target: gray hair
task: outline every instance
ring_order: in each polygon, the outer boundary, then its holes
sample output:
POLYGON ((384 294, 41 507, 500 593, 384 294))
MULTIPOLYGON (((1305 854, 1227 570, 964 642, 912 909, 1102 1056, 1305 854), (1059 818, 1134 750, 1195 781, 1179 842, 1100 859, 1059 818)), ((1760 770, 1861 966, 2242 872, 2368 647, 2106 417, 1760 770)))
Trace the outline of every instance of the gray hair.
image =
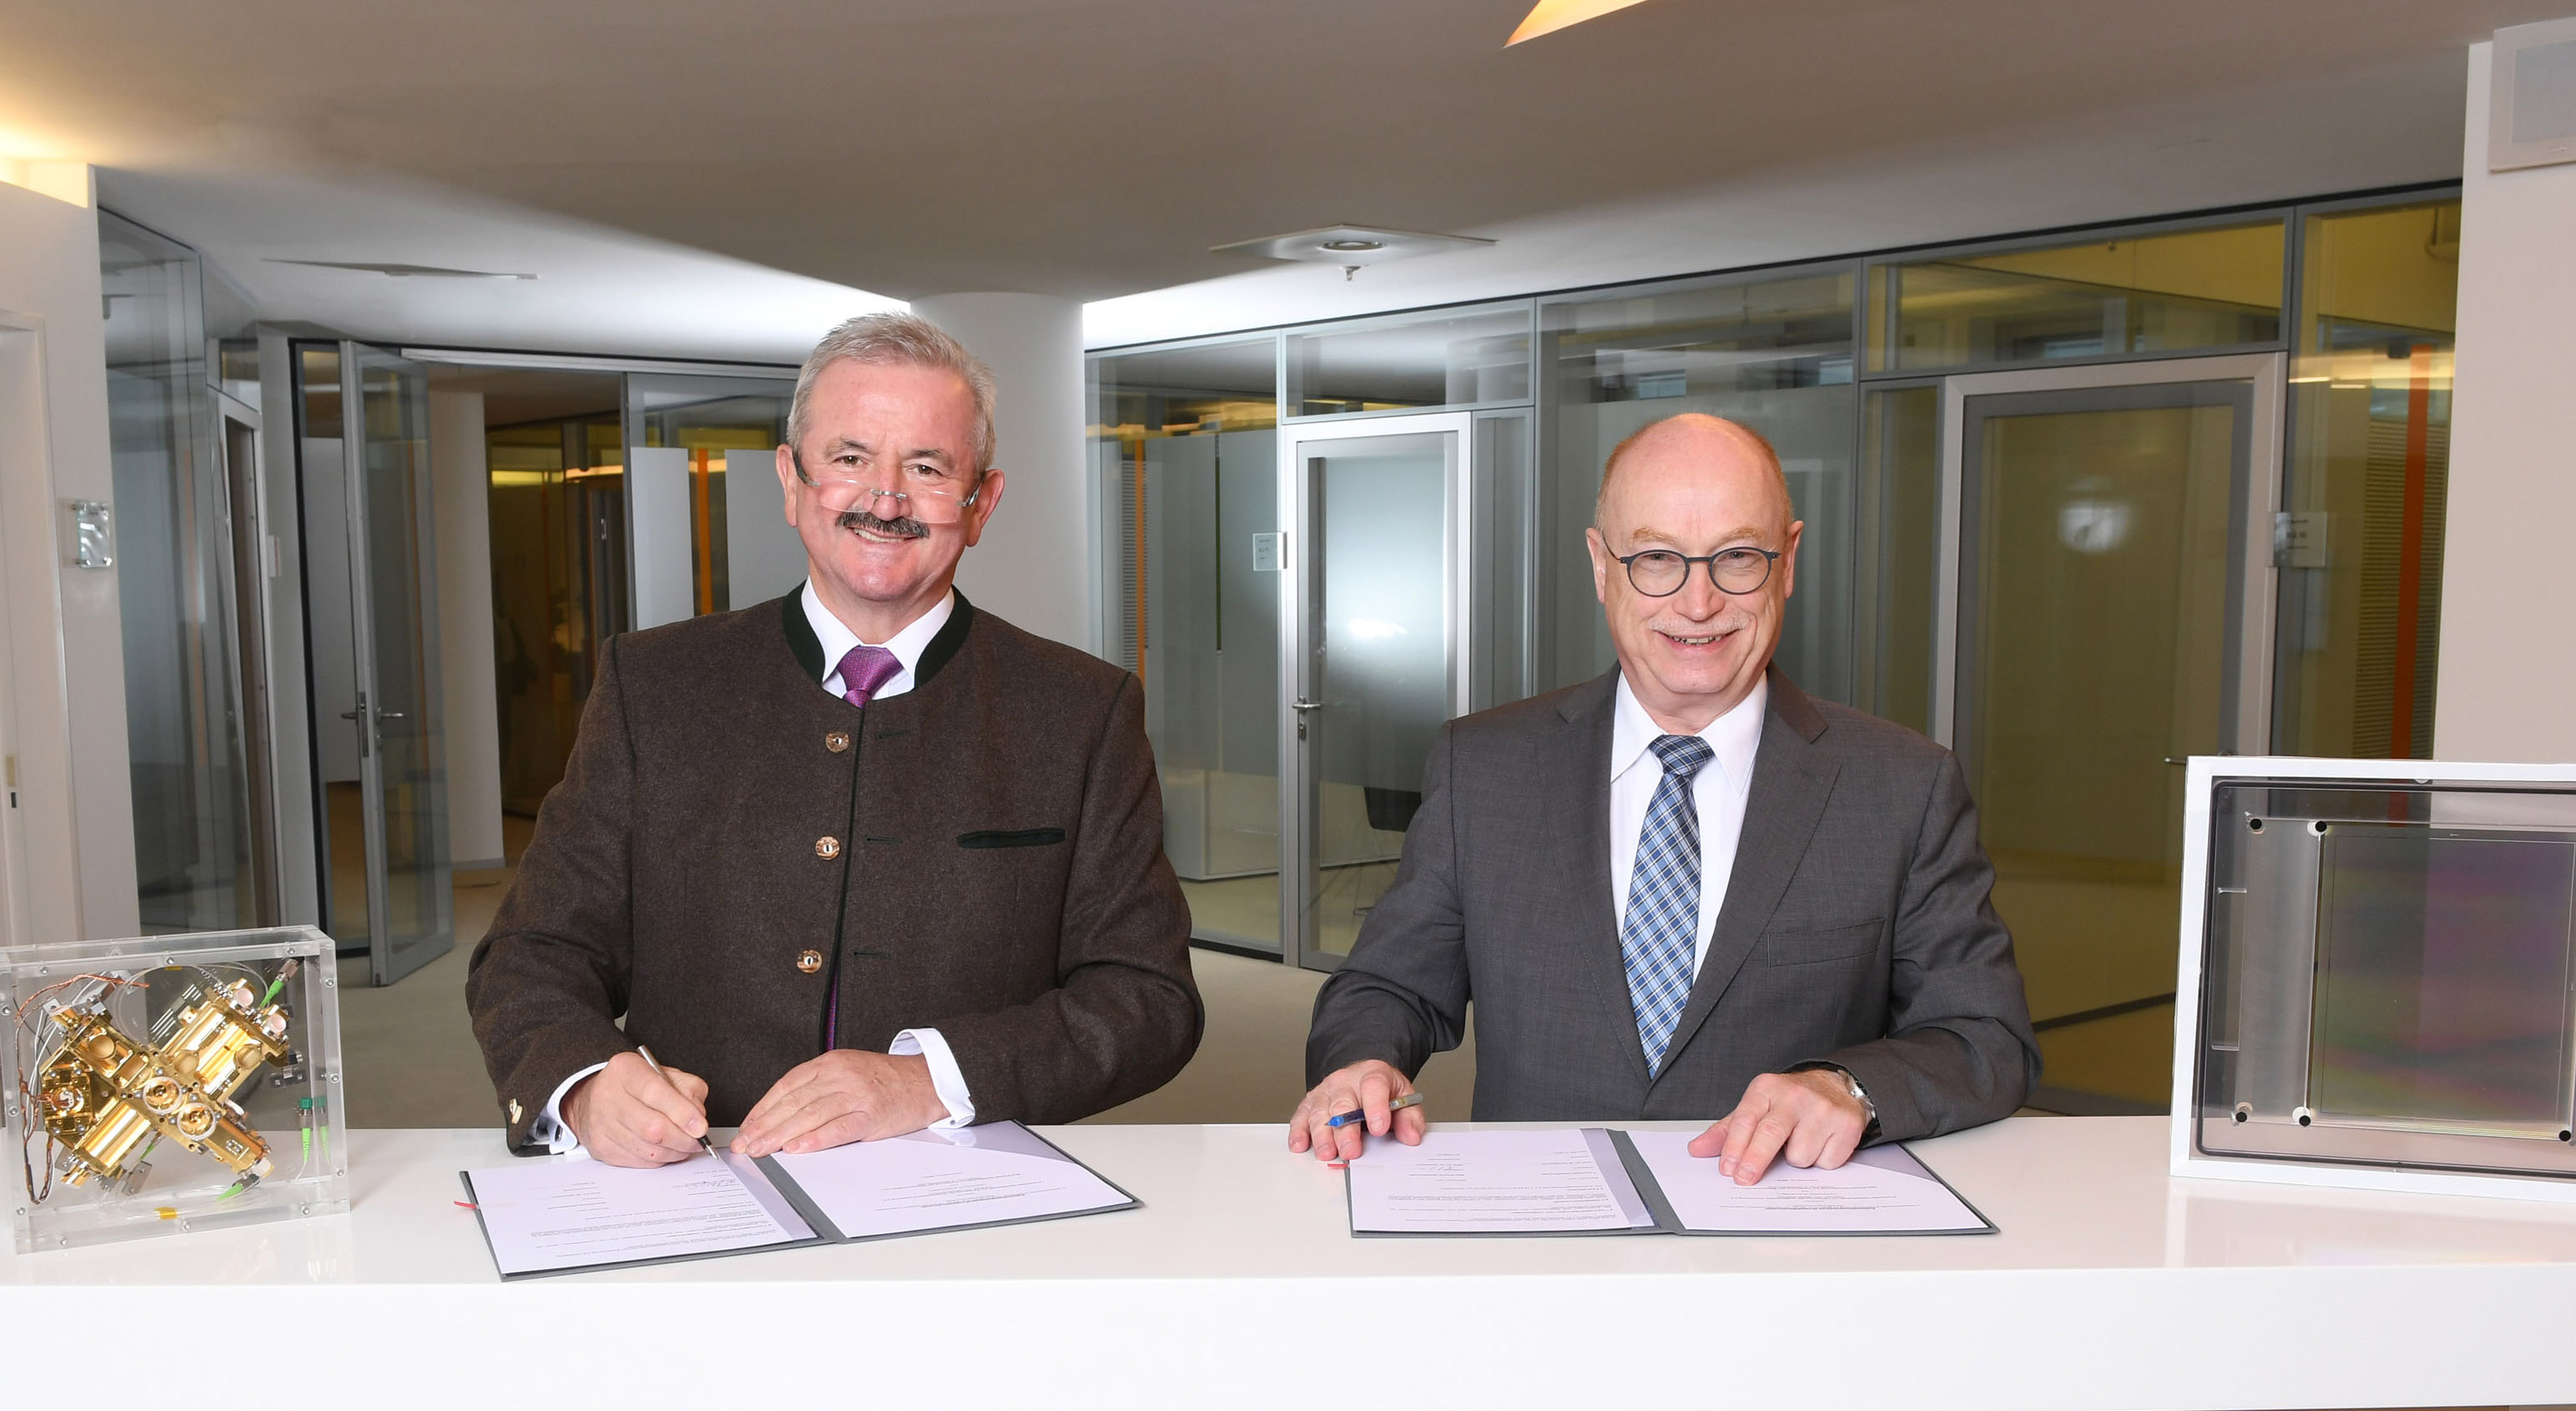
POLYGON ((974 397, 976 421, 973 470, 978 476, 991 465, 996 439, 994 416, 996 382, 991 370, 953 337, 930 321, 908 313, 876 313, 850 318, 836 327, 818 343, 802 366, 795 387, 788 422, 789 442, 801 448, 813 383, 824 369, 843 360, 872 365, 910 366, 950 371, 968 383, 974 397))

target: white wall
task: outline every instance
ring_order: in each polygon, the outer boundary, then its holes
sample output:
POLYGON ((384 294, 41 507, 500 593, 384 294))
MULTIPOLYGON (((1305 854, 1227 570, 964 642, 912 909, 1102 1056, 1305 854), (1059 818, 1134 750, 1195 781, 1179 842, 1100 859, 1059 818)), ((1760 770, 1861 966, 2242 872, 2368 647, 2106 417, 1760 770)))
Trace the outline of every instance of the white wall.
POLYGON ((1096 652, 1097 545, 1085 470, 1081 305, 1068 299, 1012 293, 964 293, 916 299, 911 310, 944 328, 993 368, 998 384, 996 465, 1007 475, 1002 502, 978 546, 968 551, 958 573, 958 587, 976 604, 1026 630, 1096 652))
POLYGON ((428 398, 435 544, 438 549, 437 579, 450 855, 458 869, 500 866, 504 857, 494 631, 491 580, 489 502, 483 395, 478 392, 432 392, 428 398))
POLYGON ((5 611, 6 730, 17 765, 17 804, 4 854, 9 896, 0 916, 12 939, 48 941, 129 935, 139 931, 117 571, 72 569, 64 543, 69 533, 65 502, 83 499, 113 504, 96 214, 91 208, 0 183, 0 611, 5 611))
POLYGON ((2490 45, 2470 48, 2455 390, 2444 560, 2435 755, 2451 760, 2576 761, 2576 555, 2568 545, 2576 524, 2576 266, 2576 163, 2495 173, 2487 171, 2490 45))

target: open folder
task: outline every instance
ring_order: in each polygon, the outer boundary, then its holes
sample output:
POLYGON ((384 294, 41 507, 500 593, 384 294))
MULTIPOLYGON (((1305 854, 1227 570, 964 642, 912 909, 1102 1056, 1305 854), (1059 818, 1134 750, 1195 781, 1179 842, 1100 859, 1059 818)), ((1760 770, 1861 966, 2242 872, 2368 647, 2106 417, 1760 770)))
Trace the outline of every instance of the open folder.
POLYGON ((1675 1234, 1698 1235, 1859 1235, 1995 1233, 1997 1228, 1901 1144, 1864 1149, 1835 1170, 1805 1169, 1776 1160, 1756 1185, 1742 1186, 1719 1172, 1717 1159, 1690 1156, 1686 1148, 1695 1133, 1587 1129, 1430 1131, 1418 1147, 1374 1138, 1346 1170, 1351 1229, 1355 1236, 1675 1234))
POLYGON ((502 1278, 509 1279, 707 1258, 736 1253, 1063 1218, 1136 1207, 1137 1199, 1014 1121, 944 1133, 926 1132, 801 1154, 783 1153, 755 1160, 724 1151, 649 1170, 613 1167, 593 1161, 524 1163, 460 1173, 502 1278))

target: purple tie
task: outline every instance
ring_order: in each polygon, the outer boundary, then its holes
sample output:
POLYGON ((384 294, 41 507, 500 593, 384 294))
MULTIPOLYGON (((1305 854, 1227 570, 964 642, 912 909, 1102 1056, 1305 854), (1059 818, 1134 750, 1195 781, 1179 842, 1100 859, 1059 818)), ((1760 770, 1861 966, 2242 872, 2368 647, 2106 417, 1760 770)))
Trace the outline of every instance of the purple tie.
MULTIPOLYGON (((902 665, 894 653, 884 647, 861 644, 850 649, 839 664, 838 673, 844 683, 843 697, 853 706, 864 708, 877 690, 902 671, 902 665)), ((827 1020, 826 1051, 837 1046, 837 990, 837 985, 827 1020)))
POLYGON ((874 693, 903 669, 898 658, 887 648, 862 644, 853 647, 839 662, 838 673, 844 683, 843 696, 851 705, 863 708, 869 703, 874 693))

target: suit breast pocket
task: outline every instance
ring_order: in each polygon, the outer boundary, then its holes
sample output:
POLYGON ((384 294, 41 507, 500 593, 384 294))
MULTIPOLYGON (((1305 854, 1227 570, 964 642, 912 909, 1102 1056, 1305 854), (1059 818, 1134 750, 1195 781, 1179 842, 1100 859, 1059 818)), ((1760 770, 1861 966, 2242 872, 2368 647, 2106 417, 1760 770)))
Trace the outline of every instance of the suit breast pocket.
POLYGON ((1832 928, 1765 934, 1760 943, 1760 952, 1765 963, 1776 966, 1814 964, 1865 958, 1877 954, 1886 925, 1882 918, 1832 928))
POLYGON ((990 849, 1043 847, 1065 843, 1068 835, 1064 829, 1049 827, 1017 830, 977 830, 959 834, 956 840, 959 847, 971 849, 990 849))

